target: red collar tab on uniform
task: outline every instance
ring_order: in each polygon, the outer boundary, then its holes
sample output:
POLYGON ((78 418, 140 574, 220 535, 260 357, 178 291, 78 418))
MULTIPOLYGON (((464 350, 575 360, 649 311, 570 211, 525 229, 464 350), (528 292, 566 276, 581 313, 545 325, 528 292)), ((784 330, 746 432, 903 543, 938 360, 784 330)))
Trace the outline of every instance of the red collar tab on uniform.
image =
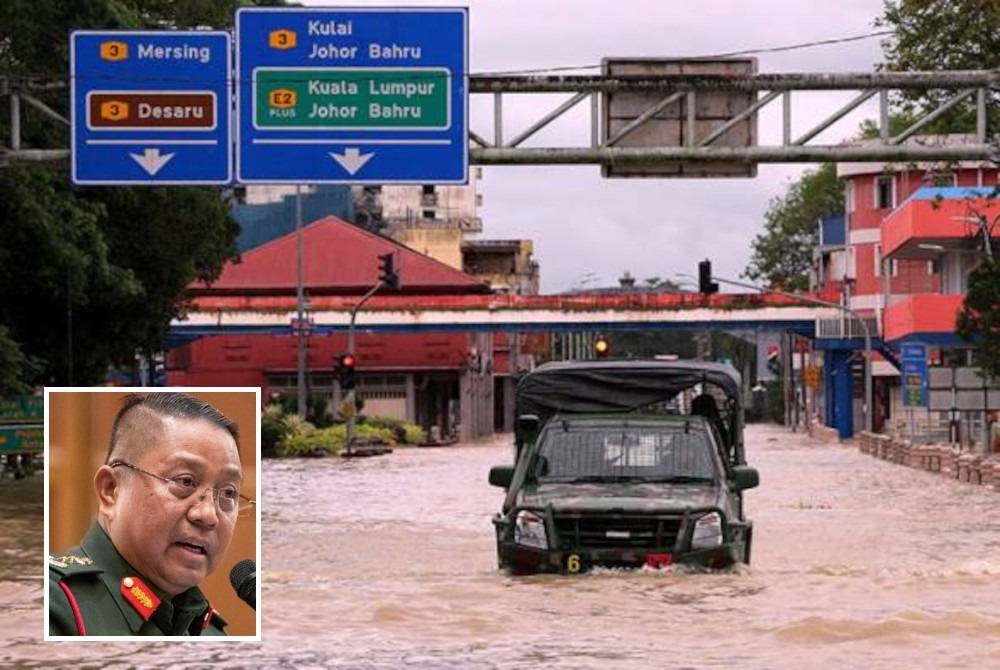
POLYGON ((121 593, 125 600, 130 603, 135 610, 142 616, 144 620, 148 621, 161 602, 151 589, 137 577, 133 576, 127 576, 122 579, 121 584, 121 593))
POLYGON ((211 621, 216 612, 210 605, 204 617, 201 629, 204 630, 208 628, 211 621))

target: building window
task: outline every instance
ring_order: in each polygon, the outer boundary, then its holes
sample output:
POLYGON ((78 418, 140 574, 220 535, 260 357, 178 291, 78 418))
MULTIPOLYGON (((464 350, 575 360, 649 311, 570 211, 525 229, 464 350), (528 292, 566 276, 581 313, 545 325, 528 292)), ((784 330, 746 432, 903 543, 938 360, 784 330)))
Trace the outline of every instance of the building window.
POLYGON ((875 209, 891 209, 895 206, 894 189, 894 180, 892 176, 880 176, 875 178, 875 209))
POLYGON ((437 199, 438 197, 434 185, 423 185, 421 195, 421 205, 425 207, 432 207, 438 204, 437 199))
POLYGON ((422 218, 427 219, 432 219, 430 220, 436 219, 436 212, 433 210, 423 210, 422 214, 422 218))

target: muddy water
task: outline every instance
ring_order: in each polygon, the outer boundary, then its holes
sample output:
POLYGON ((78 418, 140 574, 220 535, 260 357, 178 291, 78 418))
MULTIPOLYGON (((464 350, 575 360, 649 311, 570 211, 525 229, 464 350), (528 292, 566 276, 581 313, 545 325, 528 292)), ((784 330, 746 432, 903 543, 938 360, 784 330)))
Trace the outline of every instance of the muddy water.
POLYGON ((1000 668, 1000 494, 872 459, 846 447, 820 445, 775 427, 750 427, 747 456, 761 471, 762 487, 747 493, 747 511, 755 522, 753 566, 718 574, 695 574, 679 570, 512 578, 497 572, 490 516, 499 508, 502 492, 485 484, 489 466, 511 459, 510 443, 403 451, 379 459, 270 462, 263 469, 264 643, 234 645, 57 645, 36 643, 41 615, 41 584, 22 575, 42 544, 35 522, 14 521, 24 538, 11 545, 6 521, 0 559, 0 608, 12 625, 0 639, 0 665, 14 661, 29 667, 87 662, 106 667, 253 666, 379 668, 618 668, 622 667, 819 668, 1000 668))

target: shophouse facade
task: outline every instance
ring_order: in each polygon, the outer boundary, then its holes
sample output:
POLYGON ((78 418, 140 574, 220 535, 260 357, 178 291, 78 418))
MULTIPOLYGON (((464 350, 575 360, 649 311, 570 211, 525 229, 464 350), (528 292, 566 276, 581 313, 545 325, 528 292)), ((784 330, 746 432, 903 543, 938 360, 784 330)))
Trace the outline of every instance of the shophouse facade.
MULTIPOLYGON (((838 174, 845 182, 845 216, 824 221, 816 256, 817 290, 840 294, 843 304, 871 321, 886 355, 877 357, 873 365, 875 429, 888 430, 906 418, 898 360, 892 360, 906 342, 926 345, 929 366, 971 366, 972 346, 957 336, 955 323, 968 286, 968 275, 985 251, 981 220, 992 224, 1000 214, 1000 203, 997 199, 998 172, 995 166, 984 161, 934 164, 838 163, 838 174)), ((854 384, 855 428, 860 428, 860 384, 854 384)), ((939 136, 925 141, 956 143, 967 141, 966 136, 939 136)), ((1000 228, 992 227, 992 240, 1000 242, 1000 228)), ((922 419, 932 422, 940 418, 926 411, 922 419)))

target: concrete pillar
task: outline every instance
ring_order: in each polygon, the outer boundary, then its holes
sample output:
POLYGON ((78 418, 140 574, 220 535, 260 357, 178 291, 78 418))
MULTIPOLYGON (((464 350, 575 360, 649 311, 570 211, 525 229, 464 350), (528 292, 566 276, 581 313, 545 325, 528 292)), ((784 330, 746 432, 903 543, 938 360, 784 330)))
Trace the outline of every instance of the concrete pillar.
POLYGON ((413 374, 406 374, 406 407, 405 412, 406 420, 415 423, 417 419, 416 400, 416 390, 414 376, 413 374))
POLYGON ((833 426, 838 430, 838 434, 841 439, 846 439, 852 437, 854 433, 853 400, 853 381, 850 362, 851 350, 828 350, 827 355, 829 360, 828 377, 832 386, 832 393, 830 397, 833 413, 833 426))

